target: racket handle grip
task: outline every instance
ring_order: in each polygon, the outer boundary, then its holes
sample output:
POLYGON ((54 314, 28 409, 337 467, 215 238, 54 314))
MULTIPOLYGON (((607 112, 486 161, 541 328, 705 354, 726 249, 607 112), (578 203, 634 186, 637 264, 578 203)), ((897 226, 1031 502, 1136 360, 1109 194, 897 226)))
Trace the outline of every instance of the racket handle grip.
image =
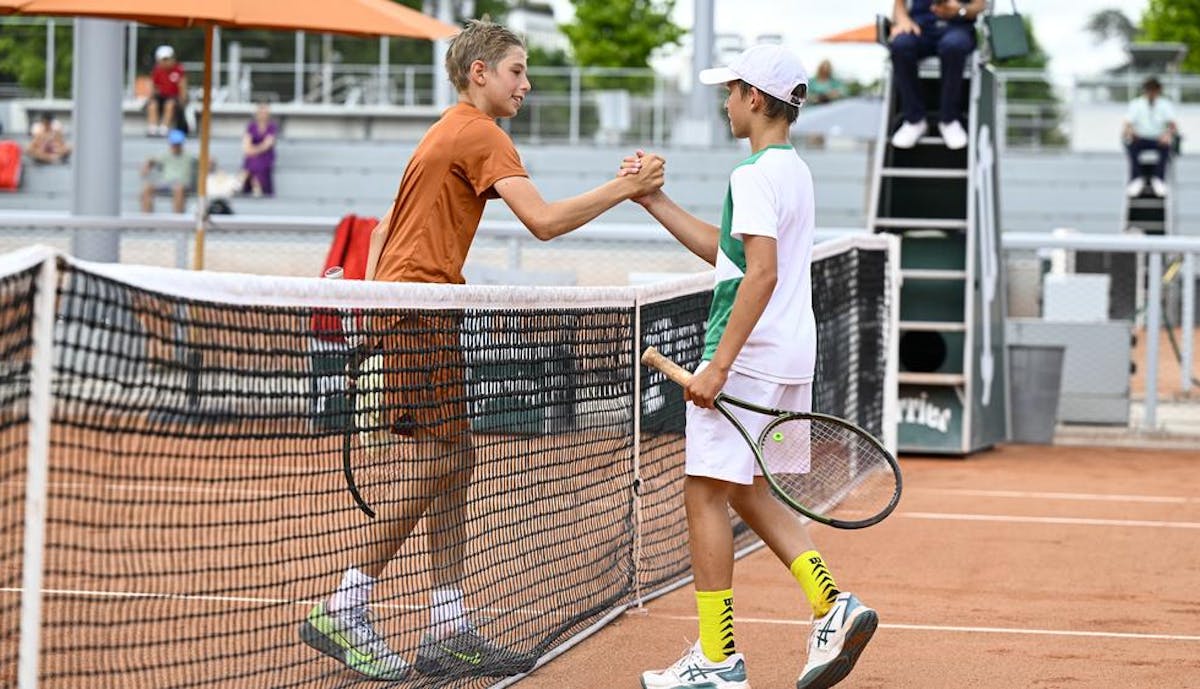
POLYGON ((686 386, 692 378, 692 374, 659 352, 655 347, 651 346, 644 351, 641 360, 643 364, 661 371, 670 379, 681 386, 686 386))
MULTIPOLYGON (((356 319, 354 313, 347 311, 342 311, 338 313, 344 339, 351 348, 356 348, 358 344, 358 337, 354 334, 356 329, 356 319)), ((344 278, 344 269, 340 266, 332 266, 325 271, 323 275, 324 279, 335 279, 339 280, 344 278)))

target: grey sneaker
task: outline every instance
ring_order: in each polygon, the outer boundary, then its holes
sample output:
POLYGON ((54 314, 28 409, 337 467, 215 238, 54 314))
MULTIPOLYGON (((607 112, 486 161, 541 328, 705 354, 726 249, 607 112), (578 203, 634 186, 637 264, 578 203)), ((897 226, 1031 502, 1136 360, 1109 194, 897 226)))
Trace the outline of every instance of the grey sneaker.
POLYGON ((472 627, 444 639, 437 639, 431 634, 425 634, 418 649, 415 664, 417 671, 426 675, 449 676, 510 676, 530 671, 536 662, 536 657, 505 648, 489 640, 472 627))
POLYGON ((366 678, 383 681, 394 681, 403 679, 409 673, 410 665, 388 646, 386 642, 374 629, 372 613, 365 607, 331 613, 326 610, 325 603, 320 603, 311 610, 306 620, 300 624, 299 636, 307 645, 341 662, 352 670, 366 678))
POLYGON ((796 684, 797 689, 826 689, 835 685, 849 674, 878 625, 877 612, 863 604, 853 594, 843 592, 838 595, 833 606, 827 614, 814 621, 808 647, 808 659, 796 684))

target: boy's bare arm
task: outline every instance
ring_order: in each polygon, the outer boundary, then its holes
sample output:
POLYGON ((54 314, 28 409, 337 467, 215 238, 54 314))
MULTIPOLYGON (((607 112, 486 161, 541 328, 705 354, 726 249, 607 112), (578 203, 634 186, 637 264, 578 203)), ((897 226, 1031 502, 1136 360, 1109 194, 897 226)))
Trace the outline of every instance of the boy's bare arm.
POLYGON ((544 241, 555 238, 580 227, 625 200, 650 193, 662 187, 664 163, 661 158, 654 157, 645 159, 640 174, 617 177, 585 193, 555 202, 546 202, 531 181, 524 177, 509 177, 498 181, 494 186, 497 192, 534 236, 544 241))
POLYGON ((370 238, 367 261, 364 278, 368 281, 374 280, 375 274, 382 251, 390 230, 391 221, 395 208, 394 201, 386 213, 372 230, 370 238))
MULTIPOLYGON (((698 218, 679 206, 666 195, 665 191, 659 190, 648 195, 632 199, 641 205, 681 243, 693 253, 711 265, 715 265, 719 239, 719 228, 698 218)), ((623 159, 618 175, 636 174, 641 168, 643 158, 648 154, 639 148, 634 154, 623 159)))
POLYGON ((715 265, 719 239, 719 228, 696 217, 681 207, 660 190, 645 197, 634 199, 640 204, 682 244, 690 251, 711 265, 715 265))
POLYGON ((716 350, 708 366, 695 375, 685 390, 686 398, 702 407, 712 407, 716 396, 723 388, 732 365, 766 308, 777 282, 777 243, 775 238, 747 234, 743 239, 746 262, 746 271, 738 288, 729 319, 716 350))

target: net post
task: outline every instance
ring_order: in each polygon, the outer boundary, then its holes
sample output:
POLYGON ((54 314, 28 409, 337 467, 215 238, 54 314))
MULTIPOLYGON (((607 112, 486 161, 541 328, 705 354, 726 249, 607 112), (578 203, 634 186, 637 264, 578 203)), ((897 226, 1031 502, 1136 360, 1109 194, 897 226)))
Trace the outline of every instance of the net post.
POLYGON ((635 295, 633 306, 632 348, 633 384, 632 410, 633 426, 633 452, 632 465, 634 493, 632 497, 634 513, 633 574, 635 603, 639 611, 644 606, 641 588, 641 560, 643 544, 643 507, 640 470, 641 449, 642 393, 641 365, 640 356, 642 341, 642 327, 641 322, 642 300, 640 295, 635 295))
POLYGON ((883 444, 888 451, 895 455, 898 449, 898 396, 899 336, 901 275, 900 238, 890 234, 877 235, 885 237, 887 250, 885 287, 888 300, 888 317, 885 374, 882 415, 883 444))
POLYGON ((34 689, 38 684, 42 614, 41 600, 45 533, 50 430, 52 409, 51 384, 54 352, 53 345, 58 276, 57 255, 49 255, 42 261, 36 282, 32 323, 32 349, 30 367, 30 385, 28 433, 20 632, 17 683, 18 689, 34 689))

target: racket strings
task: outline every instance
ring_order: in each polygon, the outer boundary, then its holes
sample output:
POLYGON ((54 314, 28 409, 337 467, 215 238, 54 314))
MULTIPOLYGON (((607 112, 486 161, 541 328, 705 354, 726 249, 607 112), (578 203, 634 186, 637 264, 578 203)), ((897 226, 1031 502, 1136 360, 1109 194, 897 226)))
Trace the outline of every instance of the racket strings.
POLYGON ((779 490, 812 513, 831 519, 852 522, 869 520, 889 509, 896 491, 897 478, 893 464, 879 446, 850 427, 831 421, 794 417, 774 424, 764 436, 763 458, 779 490))

